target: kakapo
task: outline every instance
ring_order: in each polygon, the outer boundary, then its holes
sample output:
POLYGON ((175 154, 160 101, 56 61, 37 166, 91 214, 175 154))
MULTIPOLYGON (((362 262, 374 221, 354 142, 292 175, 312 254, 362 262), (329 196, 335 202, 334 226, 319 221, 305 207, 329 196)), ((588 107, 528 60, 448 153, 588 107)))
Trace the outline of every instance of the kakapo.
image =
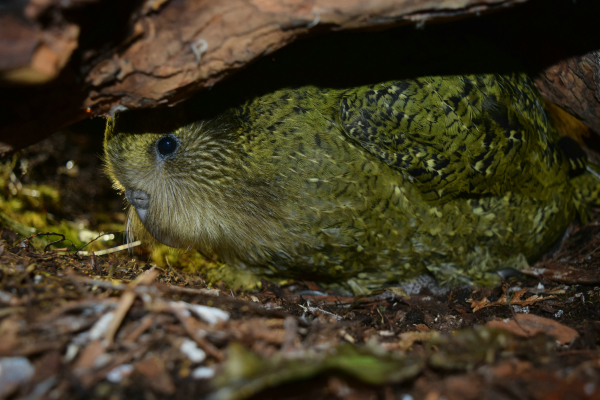
POLYGON ((230 266, 265 277, 340 282, 355 288, 371 288, 408 279, 425 273, 433 275, 440 284, 490 284, 498 281, 497 271, 504 268, 522 268, 548 250, 576 217, 586 222, 590 206, 598 203, 600 187, 596 166, 590 163, 576 142, 560 135, 544 109, 544 103, 528 75, 498 74, 423 77, 342 89, 309 86, 279 90, 252 99, 209 120, 198 121, 167 133, 132 134, 119 130, 118 117, 108 120, 104 144, 107 173, 130 203, 128 231, 131 236, 152 238, 174 248, 193 248, 216 255, 230 266))

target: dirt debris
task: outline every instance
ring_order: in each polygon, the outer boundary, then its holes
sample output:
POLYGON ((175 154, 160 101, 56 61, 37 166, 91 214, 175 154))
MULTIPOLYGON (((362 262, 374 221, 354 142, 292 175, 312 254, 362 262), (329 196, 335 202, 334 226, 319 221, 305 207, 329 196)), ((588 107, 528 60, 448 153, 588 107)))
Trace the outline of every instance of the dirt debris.
MULTIPOLYGON (((0 371, 4 398, 71 398, 114 399, 135 397, 148 398, 205 398, 224 399, 269 398, 309 398, 356 399, 379 398, 467 399, 483 398, 600 398, 600 324, 598 320, 600 288, 587 285, 566 285, 546 277, 541 280, 527 275, 497 288, 455 288, 440 296, 426 292, 404 297, 384 292, 356 299, 337 295, 309 282, 296 282, 280 287, 265 283, 263 291, 251 293, 208 287, 200 276, 189 275, 122 257, 92 262, 92 257, 16 246, 0 241, 0 364, 17 365, 10 376, 0 371)), ((595 224, 580 229, 597 229, 595 224)))

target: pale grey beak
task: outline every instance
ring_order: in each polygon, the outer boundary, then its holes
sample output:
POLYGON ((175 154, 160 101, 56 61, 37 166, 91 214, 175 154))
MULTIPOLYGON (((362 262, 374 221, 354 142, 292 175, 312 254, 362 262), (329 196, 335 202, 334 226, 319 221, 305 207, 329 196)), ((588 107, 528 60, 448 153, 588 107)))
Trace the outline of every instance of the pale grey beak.
POLYGON ((133 190, 127 189, 125 195, 129 203, 135 208, 136 212, 142 223, 144 223, 149 208, 150 198, 149 194, 141 190, 133 190))

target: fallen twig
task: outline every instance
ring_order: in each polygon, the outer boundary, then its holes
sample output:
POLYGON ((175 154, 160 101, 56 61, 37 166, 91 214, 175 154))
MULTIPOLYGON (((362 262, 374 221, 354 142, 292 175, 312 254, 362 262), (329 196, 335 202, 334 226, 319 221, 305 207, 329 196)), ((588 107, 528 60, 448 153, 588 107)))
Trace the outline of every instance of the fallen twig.
MULTIPOLYGON (((99 256, 108 254, 120 251, 125 250, 141 245, 141 241, 137 241, 122 245, 111 248, 97 251, 94 252, 96 256, 99 256)), ((77 254, 80 255, 87 256, 91 255, 91 252, 85 251, 78 251, 77 254)), ((101 235, 102 236, 105 234, 101 235)))
POLYGON ((154 268, 139 275, 134 282, 131 283, 126 291, 122 295, 119 304, 114 312, 114 316, 110 323, 110 324, 105 336, 105 340, 107 347, 111 346, 114 341, 114 337, 125 316, 133 304, 137 295, 133 290, 136 286, 146 286, 151 284, 160 273, 154 268))

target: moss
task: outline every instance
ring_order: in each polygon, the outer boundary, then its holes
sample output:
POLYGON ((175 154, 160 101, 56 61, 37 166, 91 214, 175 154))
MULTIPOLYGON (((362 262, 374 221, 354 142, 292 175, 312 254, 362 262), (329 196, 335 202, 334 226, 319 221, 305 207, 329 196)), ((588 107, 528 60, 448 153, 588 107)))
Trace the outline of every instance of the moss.
MULTIPOLYGON (((35 235, 29 243, 37 248, 43 248, 49 244, 60 239, 60 235, 45 235, 49 232, 64 235, 65 240, 52 245, 48 249, 58 249, 69 247, 74 250, 83 246, 87 242, 81 238, 81 232, 86 230, 84 224, 57 218, 48 211, 57 208, 61 201, 60 191, 56 188, 45 184, 22 184, 15 173, 14 169, 17 163, 16 156, 11 160, 0 164, 0 225, 17 233, 21 239, 28 238, 35 235)), ((88 250, 96 250, 102 247, 106 247, 106 243, 99 242, 90 244, 88 250)), ((119 224, 110 224, 106 226, 117 230, 123 229, 119 224)), ((100 236, 100 232, 89 232, 94 237, 100 236)))

